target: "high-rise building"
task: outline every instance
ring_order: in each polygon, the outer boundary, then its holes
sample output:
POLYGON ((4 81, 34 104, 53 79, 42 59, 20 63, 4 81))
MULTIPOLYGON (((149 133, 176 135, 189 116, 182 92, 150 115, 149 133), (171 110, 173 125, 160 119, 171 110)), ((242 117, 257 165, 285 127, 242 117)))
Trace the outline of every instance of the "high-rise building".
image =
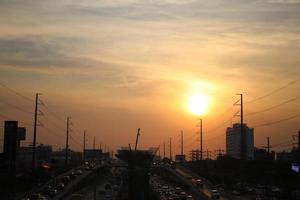
POLYGON ((252 160, 254 157, 254 129, 247 126, 247 124, 243 124, 243 135, 241 138, 241 124, 237 123, 232 126, 233 127, 228 127, 226 131, 226 154, 234 158, 246 160, 252 160), (243 156, 243 158, 240 157, 243 156))

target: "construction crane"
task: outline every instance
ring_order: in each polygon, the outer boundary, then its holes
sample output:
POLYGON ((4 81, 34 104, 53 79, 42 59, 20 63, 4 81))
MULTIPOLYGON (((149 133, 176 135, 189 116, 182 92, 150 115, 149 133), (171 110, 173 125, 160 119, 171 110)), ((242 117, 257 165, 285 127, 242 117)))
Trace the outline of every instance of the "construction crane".
POLYGON ((138 128, 137 137, 136 137, 135 150, 137 150, 138 141, 140 134, 140 128, 138 128))

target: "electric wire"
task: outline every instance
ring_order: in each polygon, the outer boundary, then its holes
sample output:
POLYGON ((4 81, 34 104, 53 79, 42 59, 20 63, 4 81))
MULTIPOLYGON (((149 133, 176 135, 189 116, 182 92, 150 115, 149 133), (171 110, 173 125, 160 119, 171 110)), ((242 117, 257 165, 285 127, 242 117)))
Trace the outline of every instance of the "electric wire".
POLYGON ((22 98, 28 100, 26 101, 34 102, 34 100, 24 95, 9 87, 3 83, 0 82, 0 86, 1 86, 6 89, 22 98))
POLYGON ((278 92, 279 92, 284 89, 289 87, 289 86, 293 85, 299 81, 300 79, 300 78, 297 78, 297 79, 290 82, 283 86, 265 94, 252 100, 245 102, 245 104, 248 104, 256 102, 272 95, 278 92))
POLYGON ((278 104, 262 110, 250 113, 246 113, 247 117, 249 115, 254 115, 266 112, 280 107, 284 105, 297 100, 300 99, 300 95, 298 96, 297 96, 293 98, 287 100, 278 104))

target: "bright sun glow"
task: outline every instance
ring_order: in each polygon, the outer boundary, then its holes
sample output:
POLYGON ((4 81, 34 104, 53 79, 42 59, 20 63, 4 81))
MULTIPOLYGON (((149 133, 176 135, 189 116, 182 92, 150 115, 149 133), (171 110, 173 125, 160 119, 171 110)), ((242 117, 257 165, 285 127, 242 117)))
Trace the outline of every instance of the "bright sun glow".
POLYGON ((189 97, 188 106, 189 111, 194 114, 197 115, 202 115, 206 113, 207 113, 209 104, 209 97, 202 94, 196 94, 198 95, 193 95, 189 97))

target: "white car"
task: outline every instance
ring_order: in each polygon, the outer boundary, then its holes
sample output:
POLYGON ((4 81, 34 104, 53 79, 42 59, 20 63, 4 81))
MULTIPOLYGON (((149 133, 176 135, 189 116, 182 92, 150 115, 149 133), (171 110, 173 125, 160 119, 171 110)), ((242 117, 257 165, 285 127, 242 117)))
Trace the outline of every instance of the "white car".
POLYGON ((189 194, 186 198, 186 200, 194 200, 194 198, 190 195, 189 194))

